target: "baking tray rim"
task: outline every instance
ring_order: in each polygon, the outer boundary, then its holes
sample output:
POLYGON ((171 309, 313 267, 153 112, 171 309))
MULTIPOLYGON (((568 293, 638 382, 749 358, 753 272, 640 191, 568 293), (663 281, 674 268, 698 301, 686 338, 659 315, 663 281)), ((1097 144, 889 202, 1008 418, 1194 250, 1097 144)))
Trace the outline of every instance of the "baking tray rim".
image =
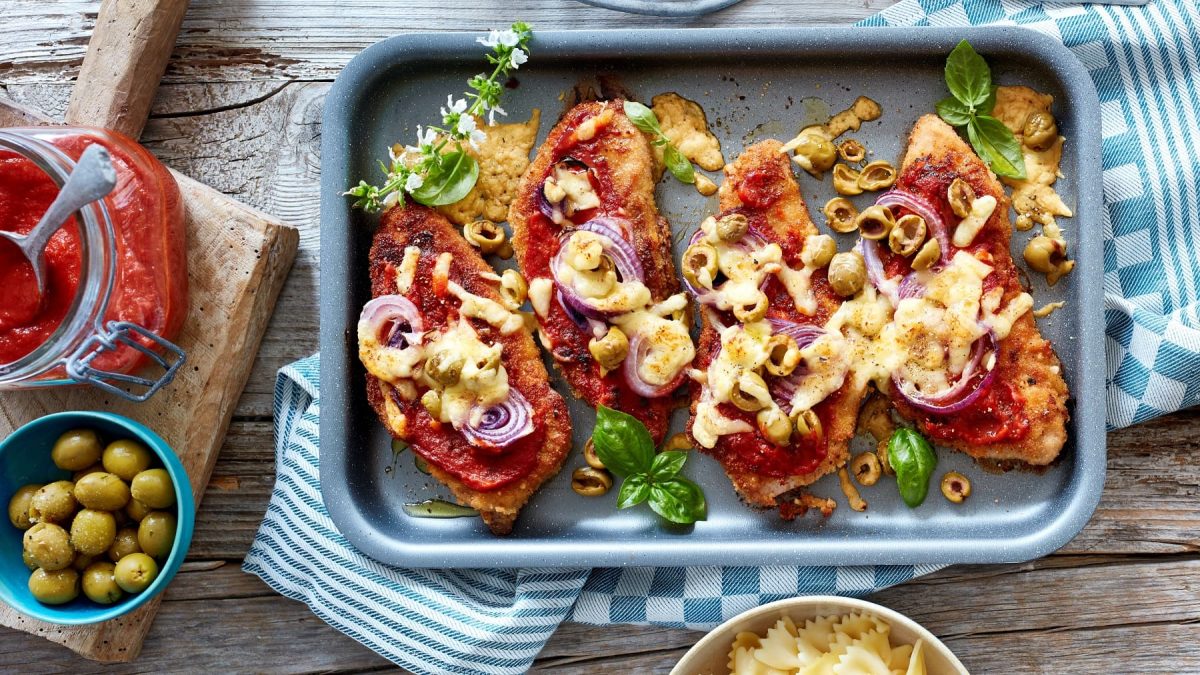
MULTIPOLYGON (((531 541, 486 535, 477 541, 430 546, 379 536, 349 495, 346 456, 322 463, 319 482, 328 513, 336 529, 362 553, 387 564, 421 568, 541 567, 778 564, 784 560, 803 565, 934 564, 1021 562, 1044 556, 1063 546, 1082 530, 1099 504, 1106 468, 1102 240, 1096 236, 1079 236, 1075 284, 1079 284, 1077 347, 1082 351, 1073 394, 1074 451, 1070 461, 1077 463, 1065 508, 1023 536, 1001 540, 991 537, 983 547, 975 536, 957 540, 883 537, 848 541, 797 536, 770 541, 770 546, 728 546, 726 542, 654 534, 634 545, 614 546, 609 542, 531 541)), ((1098 97, 1090 75, 1068 47, 1046 35, 1021 27, 843 27, 567 30, 536 32, 532 48, 541 58, 617 57, 638 55, 683 56, 702 51, 708 56, 725 54, 737 58, 793 54, 812 57, 850 47, 860 54, 890 50, 914 57, 948 52, 960 39, 967 39, 982 52, 1009 51, 1019 41, 1025 57, 1040 62, 1057 76, 1079 119, 1094 120, 1075 129, 1075 151, 1079 154, 1075 222, 1100 225, 1102 192, 1080 188, 1101 183, 1098 97)), ((340 268, 347 253, 348 205, 332 198, 349 185, 350 130, 359 89, 372 83, 376 75, 411 59, 463 60, 470 52, 477 33, 404 33, 382 40, 355 56, 338 76, 325 101, 322 127, 321 234, 320 335, 321 429, 328 438, 345 437, 351 413, 346 374, 352 366, 342 300, 351 300, 343 283, 338 296, 327 272, 340 268), (336 170, 328 170, 329 159, 337 157, 336 170)))

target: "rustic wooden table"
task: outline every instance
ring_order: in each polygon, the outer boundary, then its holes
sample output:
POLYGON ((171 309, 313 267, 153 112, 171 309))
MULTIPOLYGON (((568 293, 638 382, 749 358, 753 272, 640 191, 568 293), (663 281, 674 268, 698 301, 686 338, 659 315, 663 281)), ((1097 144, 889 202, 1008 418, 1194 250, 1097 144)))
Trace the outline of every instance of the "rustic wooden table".
MULTIPOLYGON (((322 100, 338 70, 361 49, 392 34, 417 30, 485 30, 522 18, 539 28, 848 24, 890 5, 893 0, 752 0, 706 19, 690 21, 630 16, 583 6, 571 0, 317 0, 284 3, 256 0, 193 0, 142 142, 169 165, 301 228, 301 249, 235 417, 202 508, 188 561, 170 589, 140 658, 131 665, 102 668, 38 637, 0 628, 0 672, 167 671, 359 672, 389 668, 389 662, 325 625, 301 604, 284 599, 238 569, 263 512, 274 480, 271 418, 272 388, 278 367, 317 350, 319 147, 322 100)), ((1020 565, 961 566, 876 594, 872 599, 910 615, 944 638, 974 672, 1183 672, 1200 670, 1200 527, 1199 410, 1193 409, 1110 435, 1108 481, 1097 514, 1084 531, 1056 555, 1020 565)), ((98 0, 0 0, 0 95, 61 115, 96 16, 98 0)), ((603 628, 564 624, 536 663, 546 672, 664 672, 701 635, 690 631, 622 626, 603 628)))

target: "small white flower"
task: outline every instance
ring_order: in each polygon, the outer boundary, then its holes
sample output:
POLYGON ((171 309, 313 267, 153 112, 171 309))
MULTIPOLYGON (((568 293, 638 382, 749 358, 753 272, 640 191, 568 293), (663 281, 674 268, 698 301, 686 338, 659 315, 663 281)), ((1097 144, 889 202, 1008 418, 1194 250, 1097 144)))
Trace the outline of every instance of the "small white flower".
POLYGON ((459 119, 457 126, 457 131, 461 134, 468 134, 473 131, 476 130, 477 126, 476 120, 471 116, 464 116, 459 119))
POLYGON ((486 133, 481 130, 471 130, 469 134, 469 143, 472 148, 479 151, 479 144, 483 142, 486 138, 486 133))
POLYGON ((502 108, 498 106, 489 109, 488 116, 488 122, 489 126, 494 126, 496 123, 494 118, 497 113, 503 116, 507 116, 506 111, 502 108))
POLYGON ((399 192, 392 192, 387 194, 382 201, 382 205, 384 209, 388 209, 394 206, 398 203, 401 196, 399 192))
POLYGON ((404 187, 407 192, 412 192, 420 188, 423 184, 423 178, 420 174, 412 173, 407 176, 404 187))
POLYGON ((454 100, 452 95, 447 95, 447 107, 440 107, 440 113, 444 119, 445 118, 452 114, 460 114, 465 111, 467 107, 467 103, 465 99, 454 100))
POLYGON ((499 32, 497 36, 497 42, 501 45, 507 47, 512 47, 518 44, 519 37, 512 29, 499 32))
MULTIPOLYGON (((417 125, 417 140, 418 146, 424 146, 431 145, 436 138, 436 132, 432 129, 424 129, 421 125, 417 125)), ((411 152, 420 153, 420 147, 414 148, 410 146, 406 149, 411 152)))
POLYGON ((528 56, 526 52, 520 49, 514 49, 510 57, 510 64, 513 69, 518 69, 520 65, 526 63, 528 60, 528 56))
POLYGON ((487 37, 482 37, 476 38, 476 42, 488 47, 494 47, 500 44, 500 31, 495 30, 491 30, 487 37))
MULTIPOLYGON (((389 158, 393 166, 400 161, 405 153, 397 153, 395 145, 389 147, 389 158)), ((406 146, 405 150, 406 152, 412 148, 410 146, 406 146)))

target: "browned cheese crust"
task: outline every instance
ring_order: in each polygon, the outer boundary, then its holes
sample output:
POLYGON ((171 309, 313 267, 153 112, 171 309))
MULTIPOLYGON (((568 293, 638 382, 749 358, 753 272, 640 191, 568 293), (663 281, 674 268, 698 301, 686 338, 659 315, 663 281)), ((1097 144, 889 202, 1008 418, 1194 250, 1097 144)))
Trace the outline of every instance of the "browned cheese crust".
MULTIPOLYGON (((819 232, 811 218, 786 154, 780 152, 781 142, 768 139, 749 147, 732 163, 725 166, 725 180, 719 190, 720 211, 742 208, 745 213, 757 211, 763 216, 775 242, 800 241, 819 232), (780 196, 765 209, 757 210, 744 204, 737 188, 750 172, 767 173, 775 178, 767 190, 777 190, 780 196)), ((745 470, 722 462, 723 468, 742 499, 749 504, 769 508, 775 507, 779 497, 815 482, 822 477, 835 471, 847 462, 849 444, 855 433, 857 412, 866 392, 853 390, 849 376, 847 382, 820 405, 827 407, 830 418, 825 424, 828 446, 825 458, 816 468, 805 473, 784 477, 777 477, 745 470)), ((720 348, 720 336, 710 320, 707 311, 701 311, 701 333, 696 366, 707 364, 720 348)), ((813 277, 813 288, 819 305, 814 317, 826 318, 837 310, 841 301, 829 290, 825 270, 818 270, 813 277)), ((691 389, 691 416, 688 423, 689 433, 695 421, 696 408, 703 390, 694 383, 691 389)), ((780 310, 772 305, 767 316, 780 316, 780 310)), ((722 436, 714 450, 719 452, 726 442, 722 436)))
MULTIPOLYGON (((431 462, 429 466, 431 475, 449 488, 459 502, 478 510, 482 519, 494 534, 509 534, 520 510, 538 488, 558 472, 571 447, 571 427, 565 403, 560 395, 551 389, 547 374, 532 336, 524 329, 507 336, 493 330, 491 337, 504 345, 502 358, 510 383, 529 400, 535 411, 535 423, 545 425, 545 434, 533 470, 520 478, 495 490, 482 492, 472 488, 431 462)), ((454 257, 449 277, 471 293, 500 302, 497 286, 479 275, 495 272, 443 216, 424 206, 410 205, 389 209, 382 218, 369 255, 372 293, 375 297, 396 292, 395 269, 400 266, 406 246, 416 246, 421 252, 418 268, 408 297, 421 307, 420 297, 431 294, 432 264, 441 253, 448 252, 454 257)), ((369 402, 381 421, 395 438, 412 442, 411 429, 395 429, 386 412, 381 381, 367 374, 367 391, 369 402)), ((427 324, 426 330, 441 327, 427 324)))
MULTIPOLYGON (((937 441, 979 459, 1022 462, 1032 465, 1047 465, 1056 459, 1067 439, 1066 424, 1069 417, 1066 404, 1070 392, 1061 374, 1061 364, 1050 343, 1042 337, 1031 313, 1026 311, 1014 324, 1008 337, 1001 341, 996 367, 1023 400, 1025 413, 1030 421, 1030 429, 1021 441, 977 445, 962 441, 937 441)), ((1022 291, 1015 273, 1009 243, 1013 234, 1009 214, 1009 200, 996 177, 952 128, 935 115, 924 115, 912 130, 901 173, 918 160, 927 157, 936 164, 949 160, 959 174, 975 187, 977 194, 989 194, 997 199, 997 208, 978 237, 987 236, 989 229, 994 236, 992 265, 1006 280, 1003 304, 1022 291)), ((901 401, 896 401, 896 409, 908 419, 916 419, 915 411, 901 401)))

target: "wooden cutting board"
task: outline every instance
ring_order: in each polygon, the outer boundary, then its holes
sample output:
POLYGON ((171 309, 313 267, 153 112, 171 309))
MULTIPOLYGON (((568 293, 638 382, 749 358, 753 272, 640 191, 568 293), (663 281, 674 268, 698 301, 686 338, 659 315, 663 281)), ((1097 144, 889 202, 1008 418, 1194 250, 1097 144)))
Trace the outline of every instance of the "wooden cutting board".
MULTIPOLYGON (((242 392, 276 300, 294 260, 299 238, 297 230, 174 171, 185 203, 190 312, 176 343, 187 352, 187 360, 172 383, 144 404, 116 399, 90 387, 60 388, 0 394, 0 438, 30 420, 56 411, 90 409, 115 412, 137 419, 156 431, 174 448, 188 472, 198 505, 208 482, 236 404, 242 392)), ((67 114, 68 123, 113 128, 135 137, 139 136, 186 10, 186 0, 103 0, 94 32, 67 114)), ((128 661, 136 658, 161 601, 161 595, 131 614, 93 626, 63 627, 31 619, 0 605, 0 624, 38 635, 66 646, 85 657, 102 661, 128 661)), ((0 98, 0 127, 56 123, 45 116, 0 98)))

